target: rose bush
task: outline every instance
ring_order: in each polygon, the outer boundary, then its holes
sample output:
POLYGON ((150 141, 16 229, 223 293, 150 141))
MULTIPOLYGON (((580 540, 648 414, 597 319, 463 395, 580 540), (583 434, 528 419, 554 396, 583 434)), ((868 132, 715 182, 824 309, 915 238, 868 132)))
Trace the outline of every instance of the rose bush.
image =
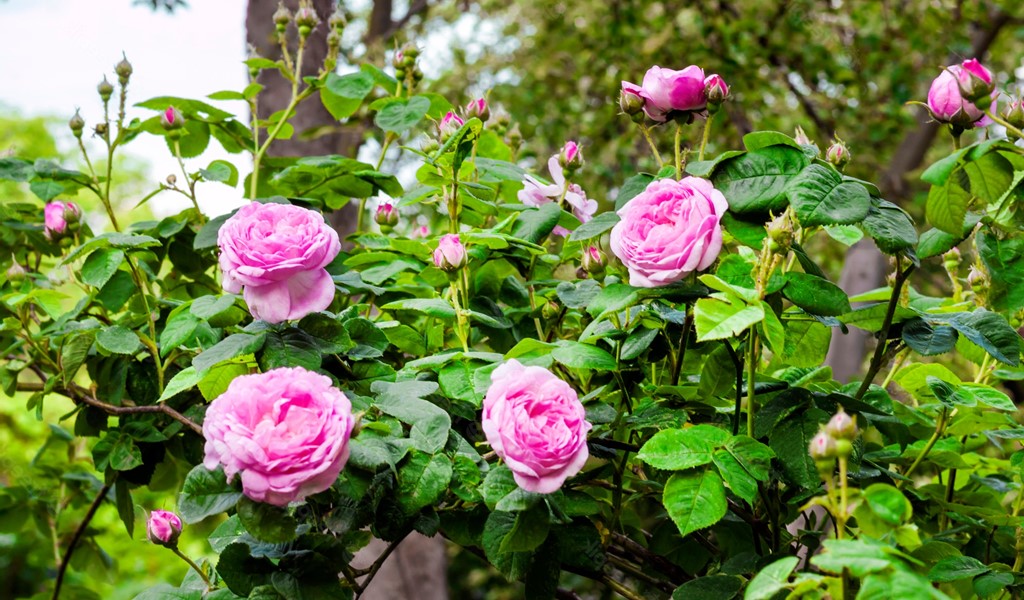
MULTIPOLYGON (((274 69, 296 84, 289 108, 268 121, 236 116, 203 100, 161 97, 127 105, 128 60, 115 67, 120 92, 101 84, 102 121, 93 125, 108 158, 142 135, 160 136, 182 164, 182 174, 158 187, 188 197, 193 207, 165 218, 123 225, 101 174, 15 157, 0 158, 0 178, 26 186, 40 201, 4 204, 0 341, 5 349, 0 384, 52 427, 28 474, 2 480, 0 528, 38 543, 46 570, 32 594, 92 598, 80 585, 116 519, 135 538, 136 515, 174 503, 175 513, 151 511, 145 535, 182 557, 180 584, 162 583, 138 597, 196 600, 354 598, 364 594, 395 547, 413 532, 449 539, 455 586, 528 597, 749 598, 1006 597, 1024 590, 1021 427, 1007 383, 1021 380, 1022 259, 1019 184, 1024 175, 1023 151, 1010 140, 950 122, 954 151, 923 171, 926 225, 883 197, 879 187, 843 173, 854 156, 838 139, 823 157, 809 136, 757 130, 728 150, 712 143, 731 90, 697 65, 678 71, 653 67, 639 87, 624 81, 619 106, 652 152, 638 164, 615 163, 583 139, 556 149, 533 147, 510 117, 475 101, 462 110, 423 86, 415 47, 395 52, 391 71, 369 64, 335 73, 341 50, 334 44, 321 70, 300 78, 294 60, 248 59, 252 74, 274 69), (399 150, 403 180, 369 163, 341 156, 270 157, 267 151, 306 100, 379 138, 378 166, 399 150), (850 299, 817 259, 836 245, 861 240, 888 255, 893 273, 885 286, 850 299), (841 383, 824 364, 831 338, 861 328, 876 344, 861 379, 841 383), (248 202, 233 214, 209 218, 198 209, 197 184, 241 182, 248 202), (351 205, 359 214, 345 249, 323 216, 351 205), (621 178, 618 187, 585 194, 581 183, 597 168, 621 178), (351 561, 373 536, 388 548, 364 568, 351 561), (199 166, 197 157, 211 143, 243 157, 199 166), (76 192, 94 196, 107 219, 69 207, 76 192), (519 156, 544 156, 552 184, 544 183, 519 156)), ((989 92, 972 79, 968 97, 943 84, 949 109, 964 112, 963 98, 1012 136, 1021 137, 1015 114, 982 107, 989 92)), ((319 25, 309 6, 293 19, 285 8, 274 19, 291 36, 319 25)), ((257 85, 211 97, 256 102, 257 85)), ((344 16, 323 22, 339 45, 344 16)), ((85 118, 75 115, 71 132, 81 136, 85 118)))

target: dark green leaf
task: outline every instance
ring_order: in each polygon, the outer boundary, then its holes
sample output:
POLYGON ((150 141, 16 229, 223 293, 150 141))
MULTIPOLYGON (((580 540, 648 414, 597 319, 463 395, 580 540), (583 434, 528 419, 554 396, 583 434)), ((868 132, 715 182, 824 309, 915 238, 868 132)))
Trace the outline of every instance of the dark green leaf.
POLYGON ((835 169, 814 163, 805 169, 789 183, 786 189, 787 196, 795 211, 800 224, 805 227, 824 225, 860 223, 867 217, 871 207, 871 198, 864 186, 856 182, 845 180, 835 169))
POLYGON ((274 544, 289 542, 295 538, 298 524, 294 518, 288 514, 287 509, 264 503, 253 501, 244 496, 238 500, 236 507, 237 514, 239 519, 247 531, 256 539, 274 544))
POLYGON ((810 158, 798 149, 777 145, 767 147, 728 159, 719 164, 712 176, 712 181, 717 189, 723 193, 730 205, 730 210, 738 214, 755 213, 765 213, 769 211, 781 211, 787 204, 785 189, 794 177, 810 164, 810 158))
POLYGON ((413 127, 423 119, 431 105, 430 99, 422 96, 416 96, 406 99, 399 99, 386 105, 379 111, 374 120, 375 125, 386 132, 401 133, 413 127))
POLYGON ((703 469, 673 474, 664 486, 663 503, 668 513, 679 529, 681 535, 685 536, 695 531, 711 526, 723 518, 727 511, 726 494, 722 479, 713 468, 703 469))
POLYGON ((196 523, 209 516, 225 512, 234 506, 243 495, 226 483, 225 475, 221 469, 209 471, 201 464, 193 468, 186 477, 178 502, 178 511, 184 523, 196 523))
POLYGON ((124 260, 124 251, 116 248, 101 248, 90 254, 82 266, 81 275, 82 281, 97 288, 102 288, 112 277, 124 260))
POLYGON ((791 272, 786 274, 786 284, 782 291, 784 296, 795 304, 809 313, 826 316, 836 316, 849 312, 851 309, 847 295, 839 287, 824 279, 803 273, 791 272))

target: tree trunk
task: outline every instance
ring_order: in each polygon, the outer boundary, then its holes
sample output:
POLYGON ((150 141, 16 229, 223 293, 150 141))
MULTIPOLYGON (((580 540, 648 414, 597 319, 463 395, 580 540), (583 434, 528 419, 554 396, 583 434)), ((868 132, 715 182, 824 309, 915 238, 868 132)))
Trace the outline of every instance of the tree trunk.
MULTIPOLYGON (((446 600, 448 596, 445 545, 440 537, 428 538, 414 532, 390 555, 360 600, 446 600)), ((355 157, 363 138, 363 127, 359 124, 308 139, 301 138, 302 132, 337 126, 336 122, 317 97, 311 97, 297 107, 296 115, 290 120, 296 131, 292 139, 275 141, 267 153, 276 156, 312 156, 334 154, 355 157)), ((246 19, 247 41, 260 55, 275 61, 281 57, 272 16, 278 6, 278 0, 249 0, 246 19)), ((327 54, 327 20, 334 9, 333 0, 313 0, 313 4, 322 22, 311 34, 307 41, 302 76, 315 75, 327 54)), ((291 99, 290 83, 277 72, 267 70, 260 73, 258 82, 266 86, 260 95, 258 110, 261 120, 285 108, 291 99)), ((414 2, 406 16, 397 23, 391 19, 392 0, 375 0, 366 44, 390 37, 414 15, 426 9, 426 2, 414 2)), ((330 216, 330 221, 343 239, 356 230, 357 203, 351 202, 330 216)), ((387 546, 379 540, 375 540, 355 556, 354 565, 366 566, 373 562, 387 546)), ((294 12, 298 0, 286 0, 285 5, 294 12)))

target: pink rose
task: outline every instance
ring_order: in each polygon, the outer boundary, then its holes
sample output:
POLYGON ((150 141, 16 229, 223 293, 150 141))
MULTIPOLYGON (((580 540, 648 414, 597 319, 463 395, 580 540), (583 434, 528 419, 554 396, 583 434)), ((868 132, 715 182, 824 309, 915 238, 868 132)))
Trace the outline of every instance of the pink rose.
MULTIPOLYGON (((527 206, 538 207, 544 204, 555 201, 562 197, 563 190, 565 190, 564 200, 581 223, 585 223, 592 219, 597 209, 597 201, 588 199, 584 190, 578 184, 570 183, 566 186, 566 181, 559 154, 551 157, 548 162, 548 167, 554 183, 549 185, 545 185, 532 176, 526 176, 524 180, 524 187, 517 194, 518 199, 527 206)), ((554 234, 566 236, 571 232, 558 225, 554 230, 554 234)), ((578 148, 574 156, 578 158, 579 154, 578 148)))
POLYGON ((151 512, 147 522, 147 537, 149 541, 155 544, 170 547, 176 546, 177 540, 182 530, 182 523, 179 517, 173 512, 160 510, 155 510, 151 512))
MULTIPOLYGON (((937 121, 954 124, 963 127, 979 127, 989 125, 991 121, 980 108, 964 97, 964 90, 971 90, 975 84, 972 76, 987 86, 993 83, 992 74, 975 59, 970 59, 959 65, 953 65, 946 68, 933 80, 928 93, 927 104, 930 112, 937 121)), ((994 89, 990 94, 994 101, 998 93, 994 89)))
POLYGON ((722 77, 717 74, 712 74, 705 79, 705 95, 709 103, 720 104, 728 98, 729 94, 729 88, 722 77))
POLYGON ((328 489, 336 480, 349 456, 349 440, 354 423, 349 400, 327 377, 300 367, 274 369, 263 373, 236 377, 229 385, 226 391, 214 400, 207 409, 202 431, 206 439, 204 466, 211 470, 222 464, 229 483, 239 472, 244 494, 252 500, 282 506, 328 489))
POLYGON ((511 470, 517 484, 526 491, 548 494, 558 490, 567 478, 579 472, 589 457, 586 437, 592 426, 585 418, 585 411, 574 390, 566 383, 544 368, 535 366, 525 367, 513 358, 495 369, 491 376, 492 383, 483 402, 482 426, 488 443, 511 470))
MULTIPOLYGON (((677 111, 701 111, 706 107, 705 80, 704 70, 694 64, 679 71, 653 66, 645 74, 640 90, 645 102, 644 110, 652 120, 663 122, 668 119, 669 113, 677 111)), ((623 82, 623 90, 634 90, 637 86, 628 82, 623 82)))
POLYGON ((574 169, 579 168, 583 163, 580 146, 574 141, 570 140, 565 143, 559 154, 559 163, 562 167, 574 169))
POLYGON ((433 253, 433 263, 439 268, 445 271, 453 271, 458 269, 465 265, 467 260, 465 248, 462 244, 457 234, 445 234, 440 239, 437 247, 433 253))
POLYGON ((465 108, 465 115, 469 118, 475 117, 480 119, 482 122, 486 122, 490 115, 488 104, 484 98, 479 98, 470 102, 465 108))
POLYGON ((66 232, 68 224, 76 223, 80 220, 81 210, 74 202, 53 201, 46 204, 44 210, 44 235, 49 239, 54 239, 59 237, 66 232))
POLYGON ((658 287, 682 280, 692 272, 706 269, 715 261, 721 249, 723 239, 719 220, 729 207, 723 195, 713 187, 710 181, 695 177, 687 177, 679 181, 664 179, 655 181, 618 211, 622 220, 613 227, 610 237, 611 251, 622 261, 629 271, 631 285, 641 287, 658 287))
POLYGON ((161 117, 161 125, 166 130, 172 130, 179 129, 184 126, 184 119, 180 112, 172 106, 168 106, 161 117))
POLYGON ((464 124, 464 120, 454 112, 450 111, 445 114, 439 125, 440 136, 443 141, 458 131, 464 124))
POLYGON ((378 205, 375 212, 375 222, 381 226, 382 232, 390 231, 399 221, 399 214, 397 209, 392 202, 386 201, 381 201, 378 205))
POLYGON ((223 276, 223 288, 232 294, 242 291, 253 317, 273 323, 299 319, 311 313, 325 310, 332 302, 335 292, 333 280, 324 268, 338 255, 341 247, 337 232, 326 223, 320 213, 291 205, 253 202, 244 206, 221 226, 218 236, 220 251, 219 263, 223 276))

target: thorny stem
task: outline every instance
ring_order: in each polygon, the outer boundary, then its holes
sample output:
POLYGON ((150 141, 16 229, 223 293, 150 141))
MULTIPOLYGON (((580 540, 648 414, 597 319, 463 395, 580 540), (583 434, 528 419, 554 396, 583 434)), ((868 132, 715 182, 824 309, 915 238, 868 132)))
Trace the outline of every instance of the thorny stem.
POLYGON ((110 483, 104 484, 90 506, 83 520, 75 531, 61 561, 58 567, 52 599, 53 600, 58 600, 63 581, 73 553, 89 524, 95 515, 100 505, 116 479, 116 474, 110 483))
POLYGON ((704 125, 701 144, 699 149, 698 160, 703 161, 704 159, 706 146, 709 139, 709 136, 711 125, 714 115, 709 114, 704 125))
POLYGON ((675 125, 674 152, 675 161, 676 179, 680 180, 682 176, 682 157, 681 146, 682 126, 677 122, 675 125))

